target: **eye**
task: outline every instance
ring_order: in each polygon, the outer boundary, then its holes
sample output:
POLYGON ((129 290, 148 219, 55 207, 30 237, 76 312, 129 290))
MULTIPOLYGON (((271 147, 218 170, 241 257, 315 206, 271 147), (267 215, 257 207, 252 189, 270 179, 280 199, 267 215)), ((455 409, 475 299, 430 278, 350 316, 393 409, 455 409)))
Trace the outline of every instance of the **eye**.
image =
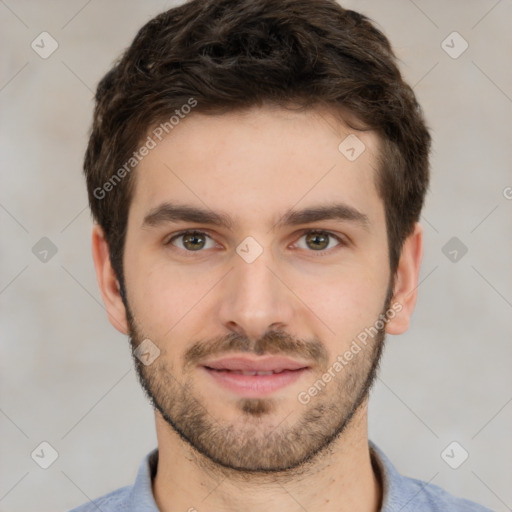
POLYGON ((299 239, 305 238, 305 242, 306 246, 299 246, 300 248, 309 249, 320 252, 327 252, 327 250, 333 248, 330 243, 333 239, 339 243, 334 246, 335 247, 338 245, 346 245, 344 241, 339 237, 330 232, 318 230, 310 230, 303 234, 299 239))
POLYGON ((189 230, 177 234, 170 238, 164 245, 174 245, 188 252, 196 252, 200 251, 205 248, 207 249, 215 246, 215 244, 209 235, 204 232, 195 230, 189 230), (181 240, 181 244, 179 245, 174 244, 174 240, 181 240), (207 243, 209 239, 212 245, 208 248, 207 243))
MULTIPOLYGON (((205 232, 197 230, 189 230, 174 234, 164 245, 172 245, 188 253, 200 252, 204 249, 210 249, 215 247, 215 243, 211 237, 205 232)), ((341 238, 328 231, 316 230, 308 230, 302 234, 299 240, 305 239, 305 244, 296 243, 295 245, 302 249, 309 249, 316 252, 325 252, 338 246, 345 246, 346 242, 341 238), (333 247, 332 242, 333 240, 338 243, 333 247)))

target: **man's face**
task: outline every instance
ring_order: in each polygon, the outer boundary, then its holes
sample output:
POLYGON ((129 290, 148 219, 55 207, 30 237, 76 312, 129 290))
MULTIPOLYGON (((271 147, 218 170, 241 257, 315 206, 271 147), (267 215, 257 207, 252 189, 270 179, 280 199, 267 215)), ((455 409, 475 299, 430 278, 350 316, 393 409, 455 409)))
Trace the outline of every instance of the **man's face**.
POLYGON ((161 352, 148 366, 135 359, 141 383, 166 422, 199 452, 220 465, 242 470, 269 471, 295 468, 327 448, 362 404, 373 379, 385 335, 381 327, 340 371, 335 364, 362 331, 372 327, 387 308, 390 277, 384 207, 374 183, 378 139, 372 132, 356 133, 366 149, 353 161, 351 150, 341 152, 337 147, 352 132, 324 111, 294 112, 265 108, 216 116, 193 114, 184 120, 143 159, 136 171, 136 187, 129 214, 124 256, 124 274, 132 348, 148 338, 161 352), (165 202, 175 207, 187 206, 221 216, 210 224, 204 218, 155 213, 165 202), (339 215, 331 216, 284 215, 335 206, 339 215), (318 382, 329 369, 332 378, 321 386, 318 382), (307 392, 317 382, 317 394, 307 392), (197 232, 178 236, 184 229, 197 232), (240 373, 259 370, 257 375, 240 373), (229 219, 229 226, 218 222, 229 219))

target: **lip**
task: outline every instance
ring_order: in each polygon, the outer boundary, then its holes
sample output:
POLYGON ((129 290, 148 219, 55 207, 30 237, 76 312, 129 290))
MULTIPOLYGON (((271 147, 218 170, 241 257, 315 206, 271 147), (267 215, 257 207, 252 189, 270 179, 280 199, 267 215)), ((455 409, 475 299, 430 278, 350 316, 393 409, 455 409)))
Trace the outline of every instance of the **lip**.
POLYGON ((252 358, 245 356, 223 357, 206 363, 202 365, 215 370, 248 371, 268 371, 297 370, 309 367, 307 363, 280 356, 270 356, 263 358, 252 358))
POLYGON ((291 384, 301 378, 311 368, 305 363, 282 357, 272 357, 253 359, 246 357, 228 357, 205 363, 202 368, 213 380, 217 384, 234 393, 248 398, 267 396, 291 384), (279 372, 268 375, 243 375, 241 372, 265 372, 274 371, 279 372))

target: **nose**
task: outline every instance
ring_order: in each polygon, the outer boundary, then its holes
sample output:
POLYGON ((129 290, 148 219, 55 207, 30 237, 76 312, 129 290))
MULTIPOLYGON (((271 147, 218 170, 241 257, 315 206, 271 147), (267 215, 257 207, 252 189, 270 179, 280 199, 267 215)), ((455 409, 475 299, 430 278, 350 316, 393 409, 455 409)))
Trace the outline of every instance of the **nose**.
POLYGON ((218 313, 218 317, 225 328, 251 339, 259 339, 269 330, 284 330, 289 331, 297 306, 297 300, 292 291, 286 286, 286 280, 273 261, 270 249, 265 248, 260 256, 250 263, 235 254, 233 260, 234 267, 223 280, 222 295, 218 313))

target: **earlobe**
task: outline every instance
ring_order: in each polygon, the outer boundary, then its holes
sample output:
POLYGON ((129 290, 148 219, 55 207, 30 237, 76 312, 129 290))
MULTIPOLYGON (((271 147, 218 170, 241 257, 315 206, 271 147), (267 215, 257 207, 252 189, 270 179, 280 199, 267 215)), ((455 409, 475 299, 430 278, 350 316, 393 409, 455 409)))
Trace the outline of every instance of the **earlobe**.
POLYGON ((416 223, 413 231, 404 242, 397 270, 395 276, 394 291, 390 306, 399 312, 394 317, 389 319, 386 326, 386 333, 396 335, 405 333, 409 326, 411 317, 415 307, 417 296, 417 289, 420 269, 423 252, 423 227, 418 223, 416 223))
POLYGON ((120 285, 114 270, 111 265, 108 242, 106 241, 103 230, 99 225, 95 223, 92 232, 92 254, 98 283, 102 296, 110 323, 120 332, 124 334, 129 334, 126 312, 122 299, 120 291, 120 285))

